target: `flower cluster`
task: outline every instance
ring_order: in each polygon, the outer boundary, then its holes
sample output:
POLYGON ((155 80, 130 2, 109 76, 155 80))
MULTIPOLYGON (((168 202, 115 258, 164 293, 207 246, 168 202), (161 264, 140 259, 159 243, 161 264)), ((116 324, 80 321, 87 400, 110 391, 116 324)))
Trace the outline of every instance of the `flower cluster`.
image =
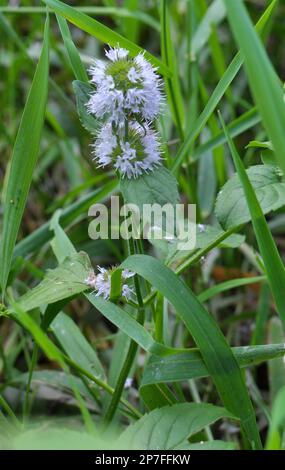
MULTIPOLYGON (((111 276, 116 267, 111 267, 113 268, 108 269, 98 266, 99 273, 96 275, 94 271, 91 271, 85 281, 85 285, 86 284, 96 292, 96 296, 101 296, 106 300, 110 298, 111 286, 111 276)), ((125 281, 122 285, 122 289, 121 294, 126 300, 130 299, 133 292, 132 288, 126 283, 128 279, 134 276, 134 273, 127 269, 122 270, 122 280, 125 281)))
POLYGON ((96 87, 87 104, 88 112, 103 122, 102 127, 95 140, 93 147, 95 160, 99 166, 103 167, 109 164, 113 164, 114 168, 119 171, 122 177, 135 178, 146 172, 151 171, 161 162, 160 148, 156 133, 151 127, 151 123, 157 117, 160 110, 162 96, 161 91, 161 82, 155 70, 141 53, 134 58, 130 58, 126 49, 116 47, 105 52, 109 61, 96 60, 94 64, 90 69, 91 82, 96 87))

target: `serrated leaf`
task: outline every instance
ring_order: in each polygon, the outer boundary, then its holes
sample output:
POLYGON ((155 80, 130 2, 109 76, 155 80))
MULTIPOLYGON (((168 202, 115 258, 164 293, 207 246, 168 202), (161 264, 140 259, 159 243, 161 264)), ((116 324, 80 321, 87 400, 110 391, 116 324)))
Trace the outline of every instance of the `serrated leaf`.
POLYGON ((174 176, 164 167, 159 167, 149 174, 145 174, 135 179, 122 178, 120 182, 120 188, 124 197, 125 203, 136 204, 142 212, 143 204, 152 204, 156 203, 162 205, 170 203, 170 204, 175 205, 179 199, 179 194, 177 188, 177 182, 174 176))
MULTIPOLYGON (((224 186, 220 192, 217 199, 215 210, 216 215, 220 223, 224 229, 228 229, 249 222, 251 219, 242 184, 236 173, 224 186)), ((247 174, 254 189, 263 213, 266 214, 281 207, 285 204, 285 183, 282 182, 279 174, 275 166, 265 165, 257 165, 247 169, 247 174)))
POLYGON ((18 300, 18 304, 23 310, 28 311, 43 305, 50 304, 82 292, 88 289, 85 280, 92 269, 88 255, 82 251, 65 259, 65 261, 56 268, 48 271, 45 277, 41 283, 18 300))
POLYGON ((77 109, 80 121, 82 125, 86 130, 92 134, 95 134, 98 129, 99 129, 100 125, 97 119, 92 115, 88 113, 86 105, 90 98, 90 94, 94 93, 94 88, 90 84, 77 80, 73 81, 73 88, 75 93, 77 109))
POLYGON ((186 440, 187 438, 203 429, 206 426, 222 418, 226 418, 235 419, 235 417, 224 408, 218 407, 208 404, 183 403, 157 409, 145 415, 133 425, 129 426, 119 439, 118 444, 128 449, 163 450, 174 449, 186 440))

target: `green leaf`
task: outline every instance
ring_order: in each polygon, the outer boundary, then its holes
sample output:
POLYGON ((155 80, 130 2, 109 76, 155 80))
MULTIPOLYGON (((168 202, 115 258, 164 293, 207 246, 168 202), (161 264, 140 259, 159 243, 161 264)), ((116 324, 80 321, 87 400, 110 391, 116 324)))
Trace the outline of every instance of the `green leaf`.
POLYGON ((93 134, 98 130, 100 125, 97 119, 87 111, 86 104, 90 98, 90 94, 94 93, 94 87, 91 85, 78 80, 74 80, 73 83, 73 87, 75 94, 78 114, 82 125, 87 131, 93 134))
MULTIPOLYGON (((216 202, 215 213, 220 223, 224 229, 228 229, 232 227, 244 224, 250 221, 251 217, 246 198, 244 194, 244 189, 238 174, 235 174, 224 186, 219 194, 216 202)), ((255 192, 263 213, 266 214, 281 207, 285 204, 285 183, 282 182, 278 171, 275 166, 263 165, 258 165, 250 167, 246 172, 255 192)))
MULTIPOLYGON (((197 249, 203 249, 207 247, 219 237, 225 233, 220 227, 203 224, 196 227, 196 241, 195 248, 191 250, 184 250, 178 249, 178 244, 181 244, 181 240, 174 239, 169 241, 165 240, 157 240, 149 238, 150 243, 157 247, 165 256, 165 260, 168 265, 176 261, 186 258, 197 249)), ((241 245, 244 241, 245 237, 239 234, 232 234, 219 244, 217 246, 224 248, 235 248, 241 245)))
POLYGON ((270 141, 263 142, 255 140, 251 141, 250 141, 246 148, 256 148, 267 149, 273 151, 273 149, 272 145, 270 141))
POLYGON ((85 280, 92 269, 88 255, 84 251, 73 255, 65 259, 65 261, 56 268, 48 271, 45 277, 41 283, 18 300, 18 303, 22 309, 28 311, 40 306, 53 303, 80 293, 88 289, 85 280))
POLYGON ((5 197, 2 238, 1 243, 1 283, 3 291, 5 291, 14 248, 28 195, 38 154, 46 107, 48 88, 49 54, 49 21, 47 17, 45 28, 43 45, 41 55, 35 73, 24 110, 14 146, 11 164, 9 170, 9 177, 5 197))
POLYGON ((54 360, 59 364, 66 370, 64 358, 62 354, 56 346, 52 342, 46 334, 37 324, 30 315, 25 312, 19 304, 13 302, 12 307, 13 310, 8 311, 7 316, 9 316, 27 330, 34 338, 37 343, 45 353, 50 360, 54 360))
POLYGON ((285 141, 284 137, 285 119, 284 91, 280 80, 277 75, 262 43, 255 30, 245 7, 243 1, 229 0, 223 1, 226 8, 232 31, 243 56, 250 87, 256 104, 275 151, 276 156, 283 173, 285 173, 285 141))
POLYGON ((109 444, 98 436, 86 433, 85 429, 80 430, 73 430, 68 427, 51 425, 49 422, 43 422, 41 426, 37 425, 36 427, 24 431, 12 438, 9 444, 12 450, 48 450, 52 451, 61 450, 67 450, 71 451, 78 450, 89 450, 104 449, 108 448, 109 444))
POLYGON ((164 167, 159 167, 149 174, 145 174, 135 179, 130 179, 125 178, 120 180, 120 186, 124 199, 125 203, 136 204, 142 212, 143 204, 152 204, 156 203, 161 205, 168 204, 174 205, 178 203, 179 195, 177 188, 177 182, 174 176, 164 167))
MULTIPOLYGON (((61 371, 52 370, 46 369, 48 370, 37 370, 33 372, 32 383, 35 384, 35 390, 39 384, 44 384, 55 389, 69 392, 69 393, 73 394, 73 390, 72 383, 75 383, 77 388, 81 395, 87 399, 93 399, 92 395, 88 391, 88 390, 81 380, 77 376, 72 376, 72 380, 71 382, 69 373, 61 371)), ((12 386, 19 385, 21 386, 26 385, 29 377, 29 372, 25 373, 19 374, 12 378, 11 383, 12 386)))
POLYGON ((110 28, 87 15, 60 1, 56 0, 43 0, 43 2, 58 14, 62 16, 79 28, 100 40, 101 41, 112 46, 119 44, 129 50, 131 55, 136 55, 142 52, 145 52, 145 56, 153 65, 158 67, 161 73, 170 76, 171 74, 170 70, 158 59, 134 43, 125 38, 110 28))
POLYGON ((174 449, 192 435, 200 431, 207 426, 222 418, 236 419, 235 417, 225 409, 208 404, 184 403, 157 409, 145 415, 139 420, 124 431, 117 443, 121 448, 127 448, 130 450, 137 450, 141 449, 148 450, 169 450, 174 449))
MULTIPOLYGON (((198 350, 183 352, 162 357, 152 355, 144 371, 141 387, 140 391, 144 394, 144 387, 149 385, 182 381, 186 381, 190 379, 195 379, 209 376, 209 372, 198 350)), ((285 346, 283 342, 279 344, 239 347, 232 348, 232 352, 236 359, 240 367, 244 368, 249 367, 278 358, 283 358, 285 354, 285 346)))
POLYGON ((71 359, 83 368, 91 373, 97 378, 104 380, 105 378, 105 372, 99 360, 96 352, 90 345, 77 326, 72 319, 62 312, 60 312, 53 321, 50 326, 51 329, 54 335, 70 359, 71 359))
POLYGON ((111 322, 115 325, 145 350, 154 354, 165 355, 173 353, 175 349, 167 347, 159 343, 155 342, 150 333, 140 324, 136 320, 129 312, 93 293, 85 294, 85 295, 92 305, 93 305, 111 322))
POLYGON ((173 272, 159 261, 149 256, 141 255, 133 255, 123 262, 122 266, 131 270, 142 276, 167 298, 183 321, 196 342, 210 374, 226 407, 234 414, 240 418, 243 429, 253 447, 260 448, 261 444, 256 424, 253 408, 238 364, 227 342, 214 319, 197 299, 188 286, 173 272))
POLYGON ((237 279, 234 279, 217 284, 202 292, 202 293, 197 296, 202 303, 209 299, 222 292, 235 288, 252 284, 265 282, 268 278, 265 276, 255 276, 251 277, 237 279))

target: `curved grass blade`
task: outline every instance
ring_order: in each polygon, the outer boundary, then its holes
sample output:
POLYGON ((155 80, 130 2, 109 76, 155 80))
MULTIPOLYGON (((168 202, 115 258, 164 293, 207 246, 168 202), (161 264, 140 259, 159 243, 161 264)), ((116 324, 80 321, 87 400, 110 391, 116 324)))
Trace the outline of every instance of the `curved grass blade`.
POLYGON ((267 280, 267 276, 254 276, 256 277, 252 277, 236 279, 231 280, 220 283, 204 291, 200 294, 198 295, 198 299, 202 302, 204 302, 222 292, 235 288, 248 285, 265 282, 267 280))
POLYGON ((65 19, 59 15, 56 15, 57 20, 60 30, 64 43, 68 56, 72 70, 76 79, 83 82, 88 82, 88 77, 85 68, 82 63, 81 59, 76 47, 73 42, 71 34, 67 23, 65 19))
POLYGON ((235 167, 241 181, 244 191, 250 213, 253 227, 268 279, 269 284, 275 301, 277 310, 280 316, 284 330, 285 328, 285 298, 284 294, 285 278, 285 268, 276 246, 275 242, 269 229, 266 220, 259 203, 242 161, 230 136, 223 120, 221 116, 220 116, 225 134, 227 138, 228 143, 234 163, 235 167))
POLYGON ((44 120, 48 90, 49 50, 49 21, 47 17, 45 26, 43 46, 41 54, 27 100, 14 146, 7 187, 5 198, 2 241, 1 242, 1 283, 3 291, 5 291, 11 263, 14 247, 16 240, 28 194, 38 153, 44 120))
MULTIPOLYGON (((185 353, 173 354, 165 357, 153 356, 152 355, 144 371, 141 387, 156 384, 180 381, 186 381, 190 379, 196 379, 210 376, 209 372, 198 350, 193 351, 183 352, 185 353)), ((283 342, 279 344, 262 345, 247 347, 233 347, 232 351, 240 367, 244 368, 253 366, 280 357, 284 357, 285 353, 285 346, 283 342)))
POLYGON ((253 409, 239 366, 227 342, 215 321, 184 282, 160 261, 152 257, 144 255, 133 255, 123 262, 122 266, 131 270, 142 276, 167 298, 186 325, 197 345, 209 372, 225 405, 230 411, 241 419, 242 428, 252 448, 260 448, 261 444, 253 409))
POLYGON ((124 47, 130 51, 130 54, 135 55, 139 53, 145 52, 145 57, 154 65, 158 67, 161 73, 167 76, 171 76, 170 70, 158 59, 137 45, 101 23, 87 15, 64 3, 57 0, 42 0, 44 3, 57 13, 75 25, 79 28, 95 37, 104 43, 115 46, 119 43, 121 47, 124 47))
MULTIPOLYGON (((177 171, 180 166, 187 155, 191 146, 205 125, 215 109, 231 83, 238 73, 243 63, 243 59, 240 51, 234 58, 227 69, 225 73, 214 90, 206 106, 187 135, 184 141, 180 147, 172 167, 173 172, 177 171)), ((267 8, 255 27, 256 29, 261 35, 271 17, 278 0, 273 0, 267 8)))
POLYGON ((284 137, 285 121, 285 107, 283 97, 284 93, 282 85, 272 65, 264 47, 252 24, 246 9, 242 1, 230 0, 223 1, 227 11, 230 24, 238 45, 243 56, 250 87, 264 124, 274 148, 276 156, 283 173, 285 173, 285 141, 284 137))

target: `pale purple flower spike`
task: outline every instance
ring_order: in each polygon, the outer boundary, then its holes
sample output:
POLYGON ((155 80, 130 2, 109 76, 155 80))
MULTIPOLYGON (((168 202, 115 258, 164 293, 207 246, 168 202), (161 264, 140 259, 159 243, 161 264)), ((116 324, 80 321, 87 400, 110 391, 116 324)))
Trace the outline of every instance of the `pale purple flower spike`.
MULTIPOLYGON (((96 275, 93 270, 85 280, 85 284, 86 284, 96 292, 96 296, 102 296, 106 300, 110 299, 111 283, 111 275, 114 268, 108 269, 98 266, 99 273, 96 275)), ((131 297, 134 291, 125 282, 122 286, 122 290, 121 295, 128 301, 131 297)), ((122 280, 126 280, 134 276, 136 274, 126 269, 122 271, 122 280)))
POLYGON ((95 85, 95 90, 87 104, 88 113, 95 115, 97 119, 102 120, 102 127, 96 137, 93 147, 94 159, 100 168, 112 164, 122 177, 136 178, 147 172, 152 171, 161 163, 161 151, 156 132, 151 127, 151 123, 159 114, 162 98, 161 88, 162 84, 161 80, 152 66, 145 58, 143 54, 139 54, 134 59, 130 58, 127 50, 119 47, 111 48, 104 53, 109 61, 96 60, 90 69, 91 83, 95 85))

